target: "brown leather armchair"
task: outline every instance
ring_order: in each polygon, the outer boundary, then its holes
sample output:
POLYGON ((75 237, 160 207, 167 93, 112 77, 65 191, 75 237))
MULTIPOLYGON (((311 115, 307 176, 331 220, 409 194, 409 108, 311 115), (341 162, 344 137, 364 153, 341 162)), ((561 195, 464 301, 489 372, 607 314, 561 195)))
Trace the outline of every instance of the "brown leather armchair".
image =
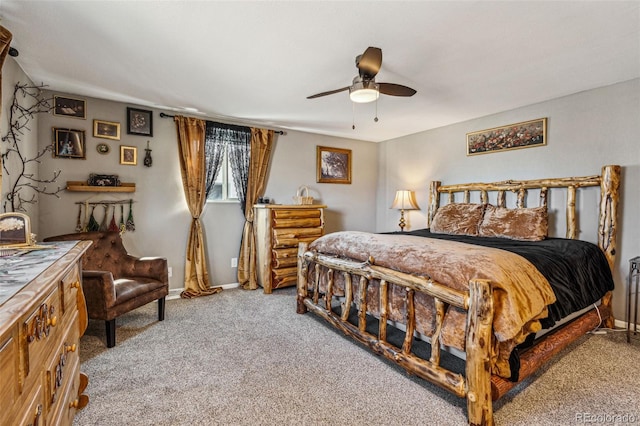
POLYGON ((92 319, 105 320, 107 347, 114 347, 116 342, 115 334, 116 317, 156 300, 158 301, 158 320, 163 322, 165 314, 165 298, 168 293, 168 267, 166 258, 138 258, 128 254, 118 232, 84 232, 55 236, 44 239, 46 241, 91 240, 93 243, 83 257, 82 285, 87 305, 88 316, 92 319))

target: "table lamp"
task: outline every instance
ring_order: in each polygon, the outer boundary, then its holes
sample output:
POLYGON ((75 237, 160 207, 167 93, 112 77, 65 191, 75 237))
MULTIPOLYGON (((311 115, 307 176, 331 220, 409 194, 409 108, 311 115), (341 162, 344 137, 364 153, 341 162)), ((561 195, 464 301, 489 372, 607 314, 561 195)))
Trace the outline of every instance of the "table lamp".
POLYGON ((416 202, 415 195, 414 191, 406 190, 397 190, 392 206, 389 208, 399 209, 401 213, 399 224, 402 233, 406 225, 404 214, 404 210, 416 210, 420 209, 416 202))

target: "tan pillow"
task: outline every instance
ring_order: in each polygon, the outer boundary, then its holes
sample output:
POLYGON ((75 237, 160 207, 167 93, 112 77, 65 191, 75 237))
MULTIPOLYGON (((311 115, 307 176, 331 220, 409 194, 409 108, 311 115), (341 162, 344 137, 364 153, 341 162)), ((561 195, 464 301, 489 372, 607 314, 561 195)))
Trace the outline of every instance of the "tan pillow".
POLYGON ((484 209, 484 204, 452 203, 441 207, 437 210, 430 227, 431 232, 444 234, 477 236, 479 226, 482 220, 484 209))
POLYGON ((485 237, 500 237, 518 240, 539 241, 547 238, 548 228, 548 213, 546 207, 510 209, 491 205, 487 205, 484 216, 479 228, 479 235, 485 237))

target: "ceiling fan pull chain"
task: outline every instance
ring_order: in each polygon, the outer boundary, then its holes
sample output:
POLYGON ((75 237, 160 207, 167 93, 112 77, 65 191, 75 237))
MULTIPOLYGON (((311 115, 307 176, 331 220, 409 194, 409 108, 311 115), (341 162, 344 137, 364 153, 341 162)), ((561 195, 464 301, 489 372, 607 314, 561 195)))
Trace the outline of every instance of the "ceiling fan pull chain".
POLYGON ((376 124, 379 120, 378 119, 378 98, 376 98, 375 105, 375 113, 374 122, 376 122, 376 124))
POLYGON ((352 129, 355 130, 355 103, 352 102, 352 129))

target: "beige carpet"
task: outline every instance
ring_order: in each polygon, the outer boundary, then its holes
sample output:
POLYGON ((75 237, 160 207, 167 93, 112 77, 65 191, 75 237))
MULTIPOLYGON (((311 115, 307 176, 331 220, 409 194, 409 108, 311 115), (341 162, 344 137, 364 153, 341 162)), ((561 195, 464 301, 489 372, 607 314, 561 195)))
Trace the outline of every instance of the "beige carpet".
MULTIPOLYGON (((150 304, 118 319, 117 346, 111 349, 104 347, 104 323, 92 321, 81 343, 82 370, 89 375, 89 405, 77 415, 74 425, 459 425, 466 424, 466 402, 430 384, 413 377, 347 339, 311 314, 295 314, 295 290, 290 287, 265 296, 261 291, 226 290, 219 294, 197 299, 167 301, 167 313, 165 322, 156 322, 156 304, 150 304)), ((585 337, 565 351, 527 386, 519 388, 494 405, 496 424, 501 425, 559 425, 584 424, 586 419, 631 419, 640 424, 640 375, 640 340, 627 345, 623 332, 585 337)), ((630 423, 610 421, 609 425, 630 423)))

